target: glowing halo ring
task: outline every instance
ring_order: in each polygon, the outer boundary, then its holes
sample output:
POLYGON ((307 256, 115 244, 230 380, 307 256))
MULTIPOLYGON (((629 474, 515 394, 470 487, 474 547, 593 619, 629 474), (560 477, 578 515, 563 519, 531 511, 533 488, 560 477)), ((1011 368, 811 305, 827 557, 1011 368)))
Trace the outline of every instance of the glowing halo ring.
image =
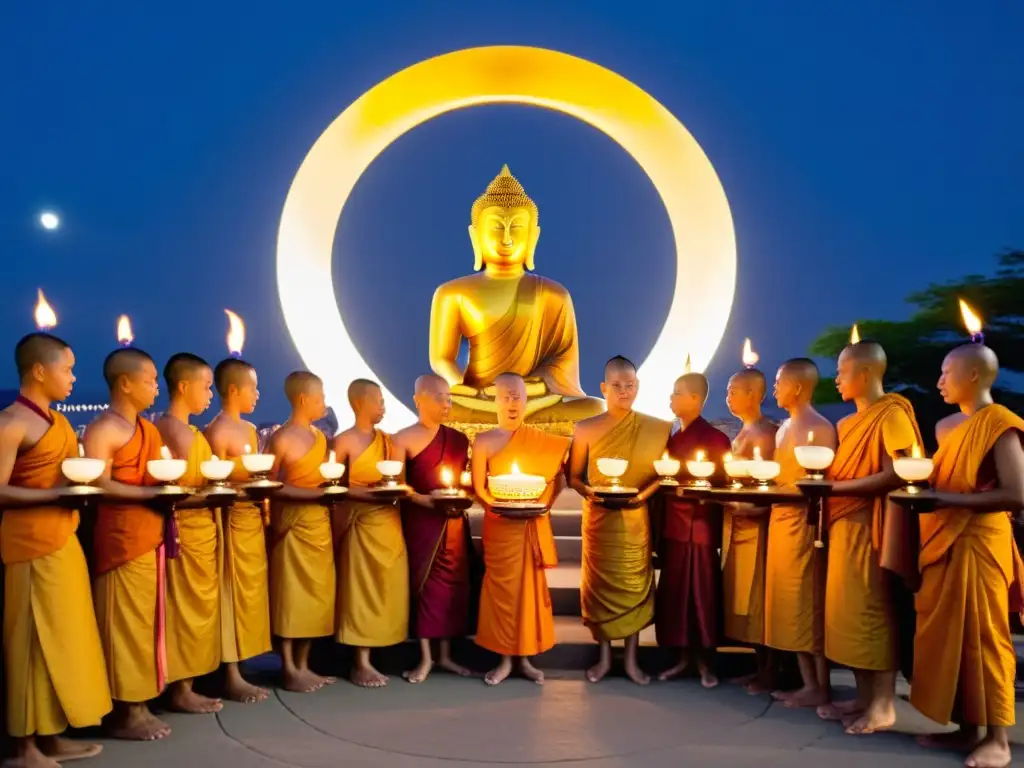
MULTIPOLYGON (((510 103, 544 107, 575 117, 608 135, 636 160, 654 184, 667 210, 676 242, 677 270, 673 300, 658 339, 639 373, 642 385, 636 408, 649 413, 663 412, 676 377, 682 373, 688 353, 695 371, 703 370, 718 347, 729 317, 735 288, 736 250, 732 219, 724 190, 708 158, 686 128, 659 102, 625 78, 594 63, 561 52, 523 46, 496 46, 461 50, 426 60, 394 74, 362 95, 328 126, 307 154, 295 176, 285 202, 280 223, 277 254, 278 289, 286 325, 305 363, 323 378, 330 402, 342 402, 351 379, 375 377, 349 336, 333 293, 332 256, 334 237, 345 202, 363 172, 392 142, 422 123, 447 112, 476 105, 510 103)), ((382 428, 393 431, 415 418, 407 407, 384 387, 387 414, 382 428)))

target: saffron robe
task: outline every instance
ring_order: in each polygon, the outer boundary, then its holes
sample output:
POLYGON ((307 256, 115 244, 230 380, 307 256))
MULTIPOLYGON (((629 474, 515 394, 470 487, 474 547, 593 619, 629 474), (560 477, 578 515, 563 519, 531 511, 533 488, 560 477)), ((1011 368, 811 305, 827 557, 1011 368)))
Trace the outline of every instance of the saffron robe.
MULTIPOLYGON (((180 542, 178 557, 167 560, 167 640, 168 682, 194 678, 211 673, 220 665, 221 654, 219 534, 216 509, 179 509, 175 512, 180 542)), ((206 484, 200 470, 201 463, 210 459, 212 452, 206 439, 195 427, 191 427, 193 438, 189 451, 186 472, 179 482, 185 487, 198 488, 206 484)))
MULTIPOLYGON (((921 550, 919 560, 922 582, 916 598, 917 624, 911 703, 924 715, 939 723, 955 722, 979 726, 1011 726, 1015 725, 1014 686, 1016 660, 1009 624, 1009 611, 1020 611, 1021 560, 1012 534, 1010 512, 978 513, 966 508, 946 508, 921 516, 921 550)), ((998 439, 1009 430, 1024 434, 1024 421, 1001 405, 988 405, 955 427, 942 441, 934 458, 933 485, 938 492, 971 493, 989 490, 996 484, 994 461, 990 455, 998 439)))
MULTIPOLYGON (((271 635, 267 545, 263 515, 260 505, 249 501, 236 501, 221 518, 221 640, 222 662, 235 663, 269 652, 272 647, 271 635)), ((240 458, 233 458, 235 466, 229 478, 232 484, 239 485, 249 481, 250 477, 240 458)), ((255 452, 258 448, 258 439, 254 428, 249 442, 255 452)))
MULTIPOLYGON (((534 518, 520 520, 505 518, 486 507, 483 529, 483 543, 485 570, 480 602, 480 614, 475 642, 483 648, 505 656, 532 656, 549 650, 555 643, 554 624, 551 599, 544 571, 558 564, 549 513, 534 518)), ((488 474, 496 475, 509 473, 514 462, 524 474, 542 476, 549 485, 562 470, 570 443, 569 438, 551 434, 529 425, 521 425, 505 446, 488 460, 488 474)))
MULTIPOLYGON (((854 669, 888 672, 896 667, 895 613, 890 599, 887 576, 879 563, 885 497, 874 498, 831 497, 829 501, 829 546, 825 603, 825 654, 828 659, 854 669)), ((839 442, 830 474, 834 481, 858 479, 881 473, 886 456, 893 457, 923 443, 910 402, 898 394, 887 394, 865 410, 842 418, 837 427, 839 442)))
MULTIPOLYGON (((407 550, 413 611, 413 632, 416 637, 428 639, 460 637, 469 634, 470 594, 471 590, 470 563, 472 544, 467 515, 450 518, 446 514, 406 501, 401 505, 401 522, 407 550)), ((406 461, 406 481, 417 493, 426 494, 445 485, 441 478, 442 469, 447 468, 457 480, 466 465, 469 447, 467 436, 442 424, 430 443, 420 453, 406 461)))
MULTIPOLYGON (((721 507, 715 504, 695 504, 672 495, 665 500, 665 516, 661 548, 661 572, 656 591, 655 625, 658 645, 710 649, 716 648, 719 635, 719 616, 721 581, 721 570, 719 550, 722 530, 721 507)), ((685 464, 699 449, 719 468, 725 454, 731 450, 730 439, 701 416, 693 422, 670 437, 667 447, 668 453, 685 464)))
MULTIPOLYGON (((69 725, 79 728, 98 725, 112 705, 84 554, 76 536, 78 513, 62 506, 5 511, 0 522, 0 548, 5 566, 3 625, 3 662, 7 673, 5 702, 7 730, 15 738, 61 734, 69 725)), ((64 415, 51 411, 51 427, 34 446, 16 457, 9 482, 11 486, 40 489, 54 488, 62 483, 61 461, 77 455, 78 439, 64 415)))
MULTIPOLYGON (((336 581, 329 509, 322 504, 289 502, 275 505, 272 520, 274 538, 270 558, 270 603, 273 635, 289 639, 304 639, 329 636, 333 628, 336 591, 336 581)), ((327 457, 326 437, 319 430, 313 429, 314 444, 306 454, 290 466, 283 467, 282 481, 287 485, 302 488, 317 488, 323 481, 318 469, 327 457)))
MULTIPOLYGON (((345 500, 335 514, 335 542, 339 584, 335 622, 337 642, 357 647, 382 647, 398 644, 408 638, 409 608, 409 566, 400 513, 394 503, 345 500)), ((391 456, 390 438, 378 429, 371 444, 359 457, 350 460, 349 479, 351 484, 369 486, 380 481, 381 476, 376 467, 376 463, 391 456)))
MULTIPOLYGON (((807 523, 807 508, 802 505, 778 505, 773 505, 769 519, 765 591, 765 645, 779 650, 818 654, 824 651, 824 607, 825 571, 823 558, 815 555, 815 529, 807 523)), ((790 445, 776 451, 774 459, 780 464, 780 473, 776 481, 778 485, 791 485, 804 476, 805 472, 796 461, 794 447, 790 445)))
MULTIPOLYGON (((627 509, 613 509, 585 500, 583 506, 582 535, 583 540, 581 602, 583 620, 597 641, 611 641, 630 637, 650 625, 654 618, 655 597, 650 528, 647 504, 627 509)), ((671 427, 670 423, 642 414, 632 412, 589 447, 588 484, 595 485, 604 482, 597 468, 597 458, 626 458, 629 463, 621 484, 642 490, 657 478, 653 464, 664 452, 671 427)))
MULTIPOLYGON (((156 697, 165 687, 167 669, 165 623, 165 562, 163 546, 164 519, 161 514, 141 504, 104 504, 99 504, 94 544, 96 573, 93 589, 98 624, 104 650, 111 693, 114 700, 140 704, 156 697)), ((146 473, 147 461, 159 458, 162 441, 155 425, 139 417, 132 438, 114 454, 111 469, 112 480, 128 485, 142 486, 156 484, 146 473)))

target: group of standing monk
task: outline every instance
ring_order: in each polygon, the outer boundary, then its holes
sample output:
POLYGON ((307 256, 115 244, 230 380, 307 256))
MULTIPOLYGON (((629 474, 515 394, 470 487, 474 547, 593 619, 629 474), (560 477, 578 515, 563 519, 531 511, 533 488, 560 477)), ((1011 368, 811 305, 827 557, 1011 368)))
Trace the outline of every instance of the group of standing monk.
POLYGON ((436 663, 452 672, 469 675, 452 657, 451 640, 468 635, 502 659, 484 680, 498 685, 515 669, 538 684, 544 676, 529 660, 556 643, 545 570, 557 562, 549 516, 515 520, 496 512, 486 478, 511 470, 544 477, 547 509, 566 483, 583 497, 581 615, 601 647, 599 661, 586 675, 594 683, 609 673, 612 641, 625 640, 625 674, 640 685, 650 682, 637 660, 640 631, 654 622, 659 644, 682 648, 680 662, 661 676, 667 680, 695 662, 705 687, 716 685, 712 655, 721 635, 757 647, 759 665, 748 689, 769 692, 788 706, 816 707, 821 718, 843 720, 849 733, 869 733, 893 725, 899 623, 893 609, 894 568, 917 590, 911 702, 936 722, 961 724, 952 740, 970 751, 968 766, 1001 766, 1010 762, 1006 728, 1013 724, 1015 659, 1010 634, 1011 592, 1019 598, 1021 566, 1009 518, 1024 506, 1024 422, 990 399, 998 364, 992 351, 979 344, 956 348, 944 361, 939 388, 961 412, 938 423, 934 481, 938 510, 922 517, 914 567, 900 569, 886 561, 886 495, 900 485, 892 461, 923 442, 908 401, 881 389, 886 355, 873 341, 848 345, 838 360, 837 388, 858 410, 834 427, 811 407, 819 371, 809 359, 790 360, 776 374, 775 398, 789 416, 778 429, 760 416, 767 380, 751 369, 730 379, 727 402, 744 426, 733 443, 701 417, 709 385, 700 373, 680 376, 671 397, 674 424, 637 413, 632 407, 640 386, 634 365, 620 356, 608 361, 601 387, 608 411, 578 423, 572 440, 526 425, 527 391, 522 377, 505 373, 494 382, 498 425, 473 441, 446 425, 451 399, 447 382, 431 374, 416 381, 417 423, 390 436, 378 429, 385 405, 378 384, 358 379, 348 389, 356 423, 333 440, 336 459, 347 465, 344 501, 326 503, 319 469, 329 453, 327 437, 312 425, 326 412, 322 382, 311 373, 292 373, 284 384, 293 413, 269 441, 279 489, 269 518, 243 495, 221 515, 200 494, 178 505, 173 534, 145 466, 165 447, 188 466, 182 485, 201 487, 200 465, 213 455, 236 462, 232 483, 249 480, 240 457, 259 450, 254 426, 243 420, 258 400, 256 371, 237 358, 212 367, 193 354, 174 355, 164 369, 171 407, 155 425, 141 417, 158 395, 158 371, 151 357, 136 348, 119 349, 103 363, 111 405, 84 433, 84 454, 106 462, 88 566, 76 532, 80 519, 62 494, 61 461, 80 454, 76 434, 52 405, 72 392, 74 355, 64 341, 42 332, 22 339, 15 352, 22 393, 0 416, 0 550, 5 566, 4 642, 8 727, 18 746, 17 765, 46 766, 100 750, 59 736, 66 728, 105 724, 111 736, 152 741, 171 732, 147 707, 166 687, 170 709, 214 713, 223 703, 192 690, 192 680, 224 667, 222 696, 251 704, 268 694, 243 678, 237 664, 280 645, 285 689, 309 693, 335 681, 310 669, 311 642, 326 637, 355 648, 352 682, 378 688, 388 681, 371 663, 371 650, 418 637, 422 660, 405 678, 422 683, 436 663), (827 556, 818 549, 804 506, 712 506, 669 496, 661 525, 653 526, 648 503, 661 486, 653 464, 665 451, 684 460, 700 449, 720 465, 725 454, 779 461, 783 486, 801 479, 794 447, 810 443, 834 447, 827 556), (431 492, 469 466, 473 493, 484 509, 482 589, 476 600, 468 518, 439 513, 431 492), (602 456, 629 460, 622 483, 639 491, 624 504, 608 505, 595 490, 602 456), (374 493, 381 459, 401 460, 412 493, 397 504, 374 493), (771 650, 795 653, 803 680, 796 692, 773 690, 771 650), (852 703, 831 701, 828 661, 854 669, 858 696, 852 703), (203 433, 188 422, 208 408, 216 388, 222 410, 203 433), (662 564, 657 587, 652 552, 662 564))

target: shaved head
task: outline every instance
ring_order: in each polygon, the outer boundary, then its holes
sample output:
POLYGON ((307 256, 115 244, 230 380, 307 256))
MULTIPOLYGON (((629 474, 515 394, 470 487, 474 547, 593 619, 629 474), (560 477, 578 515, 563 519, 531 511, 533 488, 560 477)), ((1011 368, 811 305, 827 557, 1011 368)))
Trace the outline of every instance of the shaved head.
POLYGON ((525 380, 520 375, 512 373, 504 373, 497 376, 494 380, 494 384, 497 389, 505 391, 519 391, 525 394, 526 390, 525 380))
POLYGON ((20 382, 24 380, 32 371, 35 365, 49 366, 58 361, 62 356, 65 350, 71 348, 66 342, 56 336, 42 332, 27 334, 17 344, 15 348, 15 361, 20 382))
POLYGON ((149 354, 137 348, 125 348, 116 350, 108 355, 103 364, 103 375, 108 387, 113 390, 122 376, 130 376, 141 371, 147 363, 155 367, 155 362, 149 354))
POLYGON ((616 373, 630 372, 636 374, 637 370, 632 361, 622 355, 617 355, 606 362, 604 369, 604 374, 605 380, 608 380, 609 374, 616 373))
POLYGON ((527 394, 525 380, 520 376, 513 373, 503 373, 495 378, 494 383, 496 391, 495 400, 497 411, 497 422, 499 427, 508 430, 513 431, 521 425, 526 418, 527 394))
POLYGON ((316 375, 306 371, 296 371, 289 374, 285 380, 284 387, 286 396, 290 404, 294 406, 299 402, 299 398, 303 395, 311 395, 322 390, 322 380, 316 375))
POLYGON ((947 356, 946 358, 960 362, 970 371, 977 374, 979 384, 983 387, 990 388, 994 382, 999 372, 999 362, 994 350, 982 344, 969 343, 956 347, 947 356))
POLYGON ((690 394, 698 397, 702 405, 706 402, 709 392, 709 383, 707 379, 703 374, 697 373, 686 373, 676 379, 675 386, 675 390, 681 394, 690 394))
POLYGON ((351 407, 355 410, 356 404, 371 395, 375 395, 381 391, 379 384, 373 381, 366 379, 355 379, 349 384, 347 395, 351 407))
POLYGON ((791 377, 800 381, 800 383, 808 385, 812 388, 817 385, 820 375, 817 365, 810 358, 794 358, 785 362, 780 368, 780 373, 784 376, 791 377))
POLYGON ((163 374, 168 387, 169 394, 173 396, 176 392, 180 383, 196 379, 205 370, 210 370, 209 364, 199 356, 189 353, 179 353, 172 356, 165 366, 163 374))
POLYGON ((230 387, 234 386, 236 389, 240 389, 250 382, 255 369, 252 365, 238 358, 228 358, 219 362, 214 370, 215 388, 222 399, 228 395, 230 387))
POLYGON ((845 360, 849 360, 859 367, 867 367, 880 377, 884 376, 887 366, 887 357, 883 347, 877 342, 865 340, 844 348, 839 357, 840 364, 845 360))
POLYGON ((414 384, 414 395, 436 394, 443 390, 449 389, 448 382, 442 377, 436 374, 430 373, 417 377, 414 384))
POLYGON ((735 374, 730 378, 729 385, 737 385, 754 394, 761 398, 765 395, 767 388, 766 378, 763 372, 757 369, 745 369, 735 374))

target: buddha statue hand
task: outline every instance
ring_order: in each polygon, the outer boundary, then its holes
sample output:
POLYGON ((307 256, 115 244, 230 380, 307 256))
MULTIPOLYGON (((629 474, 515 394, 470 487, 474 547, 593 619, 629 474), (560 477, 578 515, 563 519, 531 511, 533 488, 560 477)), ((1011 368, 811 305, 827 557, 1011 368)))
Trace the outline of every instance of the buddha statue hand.
POLYGON ((450 391, 453 396, 470 397, 480 397, 480 390, 476 388, 461 383, 450 386, 450 391))

